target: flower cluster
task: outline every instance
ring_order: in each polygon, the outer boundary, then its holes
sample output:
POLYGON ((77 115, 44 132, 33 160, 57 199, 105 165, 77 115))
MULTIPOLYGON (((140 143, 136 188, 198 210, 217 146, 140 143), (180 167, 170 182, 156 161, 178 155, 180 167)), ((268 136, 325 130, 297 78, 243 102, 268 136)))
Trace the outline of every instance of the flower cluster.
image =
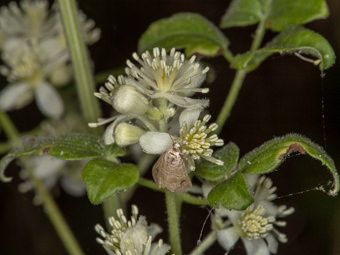
POLYGON ((212 218, 213 227, 217 232, 217 239, 219 243, 227 252, 231 250, 237 241, 241 239, 249 255, 269 255, 277 252, 278 242, 285 243, 287 239, 286 235, 278 231, 275 227, 282 227, 286 225, 286 222, 279 219, 294 213, 294 208, 288 208, 285 205, 277 206, 272 202, 276 197, 276 187, 272 187, 272 182, 269 178, 261 177, 254 186, 254 203, 245 210, 241 211, 228 210, 222 207, 215 210, 215 213, 212 218), (227 217, 227 222, 223 219, 227 217))
MULTIPOLYGON (((47 154, 40 156, 33 156, 18 162, 22 168, 20 172, 20 176, 24 181, 18 187, 20 192, 27 192, 34 189, 35 186, 33 181, 30 177, 29 171, 33 171, 35 176, 39 178, 44 184, 47 189, 51 190, 57 186, 58 182, 60 182, 61 187, 70 195, 78 197, 84 195, 86 190, 82 178, 82 169, 88 161, 86 160, 72 161, 67 161, 55 158, 47 154)), ((83 125, 81 120, 78 115, 68 113, 60 120, 46 120, 41 123, 39 135, 42 136, 53 136, 64 135, 70 132, 84 132, 85 130, 80 129, 83 125)), ((33 199, 34 204, 42 204, 42 199, 37 193, 33 199)))
POLYGON ((98 224, 95 226, 95 230, 100 234, 101 238, 97 238, 97 242, 100 243, 109 255, 165 255, 170 249, 170 245, 164 244, 161 239, 156 243, 152 243, 152 241, 157 234, 161 232, 161 228, 155 224, 148 226, 144 216, 138 216, 138 207, 132 204, 132 216, 128 221, 121 208, 117 210, 117 219, 113 217, 109 217, 109 223, 112 228, 109 234, 104 230, 102 226, 98 224))
POLYGON ((183 147, 181 153, 186 160, 191 171, 195 169, 194 161, 203 158, 217 164, 223 164, 223 162, 212 157, 212 146, 223 146, 223 140, 218 138, 216 134, 209 134, 217 129, 217 124, 206 125, 210 119, 210 115, 206 115, 203 120, 199 120, 200 113, 209 103, 208 99, 196 99, 191 97, 197 92, 207 93, 209 88, 199 88, 205 79, 208 68, 203 68, 196 60, 194 55, 189 60, 185 58, 184 54, 173 49, 167 54, 165 49, 153 48, 153 56, 147 51, 139 56, 134 52, 133 57, 137 64, 127 61, 126 76, 121 76, 117 78, 110 76, 107 83, 96 92, 95 96, 111 105, 118 114, 108 119, 99 119, 97 123, 89 123, 90 128, 111 122, 104 134, 104 140, 106 144, 116 143, 121 146, 125 146, 139 143, 144 152, 152 154, 159 154, 171 148, 175 139, 183 147))
MULTIPOLYGON (((52 118, 60 118, 64 111, 64 107, 63 102, 55 87, 66 85, 71 80, 72 74, 69 63, 70 58, 66 42, 66 39, 57 5, 58 4, 54 4, 51 9, 47 0, 24 0, 19 4, 11 2, 8 7, 2 7, 0 10, 0 48, 4 64, 0 69, 0 73, 7 77, 9 83, 0 93, 0 108, 5 111, 23 108, 35 98, 40 111, 45 115, 52 118)), ((83 13, 78 13, 85 43, 91 44, 97 41, 100 35, 100 30, 94 27, 94 22, 87 19, 83 13)))

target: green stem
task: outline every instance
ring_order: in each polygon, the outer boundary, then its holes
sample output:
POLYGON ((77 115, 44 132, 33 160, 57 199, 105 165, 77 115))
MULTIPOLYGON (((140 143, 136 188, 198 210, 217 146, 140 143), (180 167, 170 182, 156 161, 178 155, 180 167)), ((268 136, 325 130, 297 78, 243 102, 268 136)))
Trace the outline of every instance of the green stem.
MULTIPOLYGON (((236 72, 235 76, 228 94, 217 118, 216 123, 218 124, 218 128, 215 133, 220 133, 226 121, 229 117, 232 109, 235 103, 246 76, 248 72, 246 69, 241 69, 236 72)), ((263 17, 256 30, 255 37, 252 43, 250 51, 254 54, 249 60, 250 62, 254 55, 256 51, 260 46, 262 42, 265 32, 267 17, 266 13, 263 17)), ((225 52, 224 57, 230 62, 231 55, 225 52)))
POLYGON ((136 118, 140 120, 150 131, 157 131, 157 130, 153 124, 145 117, 140 115, 136 116, 136 118))
POLYGON ((187 193, 178 193, 178 197, 183 201, 190 204, 195 205, 209 205, 209 203, 207 199, 194 196, 187 193))
POLYGON ((46 189, 42 182, 35 176, 34 171, 30 170, 30 178, 34 181, 35 187, 38 193, 43 199, 43 206, 56 231, 57 232, 69 254, 74 255, 82 255, 84 254, 81 249, 75 238, 62 215, 57 205, 52 197, 46 189))
POLYGON ((246 70, 238 70, 233 81, 230 89, 226 99, 222 108, 217 118, 216 122, 218 126, 217 130, 214 132, 219 133, 220 133, 226 121, 230 115, 230 113, 235 103, 244 80, 246 76, 247 72, 246 70))
MULTIPOLYGON (((60 9, 68 42, 70 52, 76 79, 77 90, 83 113, 87 122, 95 122, 98 118, 100 114, 100 109, 97 101, 93 94, 95 86, 94 81, 90 67, 87 49, 82 38, 80 26, 78 20, 78 14, 75 0, 59 0, 60 9)), ((118 201, 119 199, 115 193, 112 201, 106 200, 103 204, 105 215, 110 215, 120 207, 119 203, 113 203, 113 201, 118 201)), ((102 134, 102 128, 91 129, 92 133, 102 134)))
POLYGON ((171 192, 167 190, 165 192, 166 200, 166 204, 168 216, 168 226, 169 230, 170 244, 172 248, 172 252, 177 255, 182 255, 181 242, 179 226, 179 219, 177 211, 176 202, 176 193, 171 192))
MULTIPOLYGON (((72 255, 84 255, 77 241, 71 231, 67 223, 63 217, 57 205, 54 201, 52 197, 41 181, 35 176, 34 171, 29 169, 30 176, 34 183, 37 193, 42 197, 43 201, 43 206, 50 220, 68 252, 72 255)), ((16 143, 19 139, 19 133, 14 125, 6 113, 0 111, 0 122, 3 127, 6 134, 9 139, 12 143, 16 143)))
POLYGON ((3 129, 10 141, 14 144, 18 142, 20 137, 19 133, 11 120, 6 113, 0 110, 0 123, 3 129))
POLYGON ((156 184, 152 181, 140 177, 138 183, 140 185, 156 191, 163 192, 164 190, 160 188, 158 188, 156 184))
POLYGON ((105 200, 103 204, 104 216, 107 223, 107 226, 110 228, 108 224, 108 219, 113 216, 113 217, 117 218, 117 209, 122 208, 125 212, 127 208, 123 208, 120 202, 120 198, 115 194, 109 198, 105 200))
MULTIPOLYGON (((95 86, 90 66, 88 57, 88 53, 84 42, 82 38, 81 30, 78 19, 78 14, 75 0, 59 0, 60 10, 68 43, 69 49, 74 70, 77 87, 77 90, 81 105, 82 111, 84 115, 87 122, 95 122, 98 118, 100 114, 100 109, 98 103, 96 99, 93 95, 95 86)), ((93 129, 94 131, 100 133, 103 131, 100 129, 93 129)))
POLYGON ((216 241, 217 235, 215 231, 211 231, 200 244, 188 255, 200 255, 202 254, 216 241))

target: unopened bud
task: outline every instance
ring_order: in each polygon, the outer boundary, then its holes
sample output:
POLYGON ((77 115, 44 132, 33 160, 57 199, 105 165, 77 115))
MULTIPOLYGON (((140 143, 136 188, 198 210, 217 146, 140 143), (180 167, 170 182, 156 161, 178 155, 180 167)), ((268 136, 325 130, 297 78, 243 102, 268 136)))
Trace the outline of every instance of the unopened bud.
POLYGON ((120 113, 125 114, 131 114, 142 115, 148 110, 149 106, 147 98, 145 97, 140 93, 133 87, 128 85, 124 85, 119 87, 117 91, 115 92, 113 100, 113 105, 114 109, 120 113))
POLYGON ((137 143, 138 142, 141 135, 145 133, 142 129, 134 125, 133 125, 126 123, 123 122, 123 123, 118 124, 115 130, 115 139, 116 143, 120 146, 125 146, 137 143))

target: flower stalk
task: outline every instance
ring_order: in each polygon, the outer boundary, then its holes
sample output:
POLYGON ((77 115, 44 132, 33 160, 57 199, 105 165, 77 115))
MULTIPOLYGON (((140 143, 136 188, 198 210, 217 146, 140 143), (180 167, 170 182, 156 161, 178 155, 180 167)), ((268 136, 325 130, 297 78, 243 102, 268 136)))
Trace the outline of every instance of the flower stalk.
MULTIPOLYGON (((100 109, 97 100, 93 97, 94 89, 94 81, 90 67, 88 59, 88 53, 84 42, 82 38, 78 18, 76 4, 75 0, 59 0, 60 10, 64 26, 74 70, 78 94, 80 101, 83 113, 87 122, 93 122, 99 117, 100 113, 100 109)), ((101 129, 95 129, 94 133, 95 132, 101 133, 101 129)))
MULTIPOLYGON (((235 103, 241 88, 248 72, 250 72, 245 69, 239 69, 236 73, 230 89, 226 98, 223 106, 220 111, 216 121, 218 125, 218 129, 215 131, 218 135, 220 133, 225 123, 229 117, 232 109, 235 103)), ((267 15, 264 15, 258 25, 256 30, 254 39, 252 43, 250 51, 253 53, 249 61, 253 58, 255 52, 261 45, 266 29, 267 15)), ((229 53, 224 55, 225 59, 230 62, 231 56, 229 53)))
POLYGON ((172 252, 177 255, 182 255, 181 240, 180 235, 179 222, 179 218, 177 210, 176 201, 176 193, 171 192, 167 190, 166 190, 165 194, 166 198, 166 204, 168 216, 168 224, 170 240, 170 244, 172 248, 172 252))

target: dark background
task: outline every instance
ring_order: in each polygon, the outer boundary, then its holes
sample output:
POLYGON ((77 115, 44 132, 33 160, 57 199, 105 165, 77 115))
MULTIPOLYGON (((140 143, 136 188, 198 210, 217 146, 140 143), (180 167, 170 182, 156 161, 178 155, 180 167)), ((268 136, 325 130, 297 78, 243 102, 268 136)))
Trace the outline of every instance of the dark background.
MULTIPOLYGON (((242 155, 271 138, 292 132, 301 133, 324 147, 339 168, 340 138, 339 134, 340 120, 339 112, 340 108, 340 67, 338 63, 326 72, 326 76, 322 78, 318 68, 293 56, 283 56, 275 55, 263 63, 260 68, 248 75, 232 113, 221 134, 226 143, 233 140, 239 147, 242 155)), ((276 203, 295 207, 296 212, 287 218, 288 225, 281 230, 288 235, 289 240, 288 244, 280 244, 278 254, 288 254, 295 255, 340 254, 340 201, 338 196, 334 198, 313 189, 319 184, 326 184, 330 177, 324 167, 307 156, 289 158, 279 169, 270 175, 278 189, 279 198, 276 203)), ((124 66, 126 61, 137 48, 138 39, 152 21, 180 12, 196 12, 206 17, 217 25, 230 1, 217 0, 203 1, 156 0, 138 1, 81 0, 78 5, 102 30, 101 41, 90 47, 91 56, 95 65, 96 73, 124 66)), ((18 177, 11 184, 0 184, 0 254, 8 255, 13 254, 67 254, 42 208, 32 205, 32 194, 21 194, 17 191, 18 177)), ((102 207, 91 205, 86 197, 80 199, 71 197, 60 190, 56 200, 84 250, 86 254, 106 254, 103 248, 95 242, 96 233, 93 228, 97 222, 103 224, 102 207)), ((211 91, 208 96, 211 100, 210 112, 216 117, 227 93, 235 73, 221 56, 213 59, 205 59, 216 73, 216 80, 210 85, 211 91)), ((141 214, 147 216, 148 222, 155 222, 162 225, 166 230, 166 213, 162 194, 152 192, 144 188, 139 188, 131 202, 139 206, 141 214)), ((182 220, 183 249, 187 255, 196 244, 204 221, 209 211, 184 204, 182 220)), ((340 33, 339 24, 340 2, 335 0, 328 1, 331 16, 325 20, 319 20, 306 25, 327 38, 338 56, 340 52, 340 33)), ((231 43, 230 48, 235 53, 241 53, 249 48, 255 27, 225 29, 224 31, 231 43)), ((27 109, 9 113, 12 118, 21 131, 27 131, 38 125, 42 118, 33 102, 27 109)), ((242 244, 238 243, 231 254, 245 254, 242 244)), ((225 254, 216 244, 216 248, 209 250, 205 254, 225 254)), ((17 168, 13 165, 7 173, 16 176, 17 168)), ((2 78, 0 87, 7 83, 2 78)), ((274 35, 269 33, 265 40, 269 39, 274 35)), ((1 6, 10 1, 0 1, 1 6)), ((166 233, 162 233, 162 238, 167 238, 166 233)), ((205 232, 209 230, 209 222, 205 232)))

